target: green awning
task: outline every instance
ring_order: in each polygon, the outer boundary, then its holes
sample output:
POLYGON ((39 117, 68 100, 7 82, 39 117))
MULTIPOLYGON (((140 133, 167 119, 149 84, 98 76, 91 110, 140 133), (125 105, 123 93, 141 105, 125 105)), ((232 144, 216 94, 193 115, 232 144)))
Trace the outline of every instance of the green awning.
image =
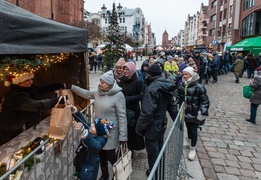
POLYGON ((247 38, 241 41, 234 45, 226 47, 226 50, 235 51, 251 51, 256 57, 261 51, 261 36, 257 36, 259 37, 249 38, 247 38))

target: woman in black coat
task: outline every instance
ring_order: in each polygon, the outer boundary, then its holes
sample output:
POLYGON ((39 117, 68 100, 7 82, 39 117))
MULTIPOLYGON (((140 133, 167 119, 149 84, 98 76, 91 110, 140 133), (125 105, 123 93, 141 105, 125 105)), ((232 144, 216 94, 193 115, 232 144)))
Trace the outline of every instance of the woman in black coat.
POLYGON ((137 76, 135 64, 132 62, 128 62, 123 65, 124 76, 122 77, 119 85, 122 89, 122 91, 126 99, 126 108, 135 112, 135 117, 132 119, 135 121, 128 122, 128 146, 130 150, 140 150, 145 148, 144 141, 143 137, 136 134, 135 128, 137 120, 140 114, 140 97, 143 89, 142 84, 137 76))
POLYGON ((185 105, 185 121, 187 129, 188 137, 189 140, 191 140, 190 153, 189 151, 188 158, 190 160, 195 160, 196 155, 195 148, 197 141, 197 132, 198 126, 204 124, 205 119, 208 115, 208 111, 210 104, 205 87, 201 84, 198 82, 199 78, 199 76, 194 70, 192 67, 188 67, 183 70, 182 84, 178 87, 178 97, 180 106, 184 101, 185 105))

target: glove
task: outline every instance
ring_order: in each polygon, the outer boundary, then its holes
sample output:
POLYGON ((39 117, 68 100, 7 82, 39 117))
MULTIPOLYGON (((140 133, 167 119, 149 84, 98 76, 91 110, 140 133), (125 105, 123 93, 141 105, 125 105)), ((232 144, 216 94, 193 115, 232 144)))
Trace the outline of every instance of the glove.
POLYGON ((53 107, 55 106, 59 99, 59 97, 57 97, 57 93, 54 93, 54 94, 50 102, 50 106, 53 107))
POLYGON ((88 135, 88 130, 84 128, 83 124, 80 122, 79 122, 75 124, 74 127, 77 131, 81 133, 82 140, 83 139, 85 139, 88 135))
POLYGON ((201 114, 201 113, 202 112, 198 111, 197 119, 200 121, 202 121, 206 119, 206 116, 201 114))
POLYGON ((73 84, 65 84, 64 82, 65 88, 66 89, 71 89, 72 85, 73 84))

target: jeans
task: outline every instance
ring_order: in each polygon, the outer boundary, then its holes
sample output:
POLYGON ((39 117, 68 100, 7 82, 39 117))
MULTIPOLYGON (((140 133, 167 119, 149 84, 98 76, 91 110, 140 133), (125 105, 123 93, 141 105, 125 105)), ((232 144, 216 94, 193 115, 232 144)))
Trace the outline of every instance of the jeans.
POLYGON ((247 74, 248 78, 253 78, 254 76, 254 70, 256 69, 252 68, 247 68, 247 74))
POLYGON ((224 69, 226 74, 229 73, 231 66, 230 62, 228 61, 227 60, 224 64, 224 69))
POLYGON ((195 147, 197 142, 198 132, 197 133, 198 129, 198 124, 194 123, 186 122, 186 123, 188 138, 191 139, 191 147, 195 147))
POLYGON ((251 103, 250 112, 251 112, 250 119, 254 122, 256 122, 256 119, 257 109, 259 105, 257 104, 255 104, 251 103))
POLYGON ((216 83, 218 80, 218 74, 219 70, 213 70, 213 79, 216 83))

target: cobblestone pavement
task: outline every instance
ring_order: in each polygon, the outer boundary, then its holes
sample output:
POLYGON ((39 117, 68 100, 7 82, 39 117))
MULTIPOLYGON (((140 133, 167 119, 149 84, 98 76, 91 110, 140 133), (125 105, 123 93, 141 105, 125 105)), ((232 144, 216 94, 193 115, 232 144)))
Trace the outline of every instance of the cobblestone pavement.
POLYGON ((206 179, 232 180, 251 179, 261 179, 261 138, 260 134, 261 128, 261 114, 259 110, 257 120, 257 124, 255 125, 244 120, 249 117, 250 111, 250 104, 249 100, 244 98, 242 94, 243 88, 244 85, 248 85, 250 79, 246 78, 246 74, 240 79, 240 83, 236 85, 234 74, 230 73, 227 75, 220 75, 217 84, 209 84, 205 85, 211 102, 209 113, 209 117, 207 118, 206 123, 199 134, 199 141, 197 145, 197 153, 199 161, 206 179))
MULTIPOLYGON (((250 104, 249 100, 244 98, 242 94, 243 85, 249 85, 249 80, 246 76, 246 74, 240 79, 240 83, 236 85, 234 74, 230 73, 227 75, 222 75, 218 77, 218 83, 214 84, 210 83, 205 86, 207 90, 211 103, 209 111, 209 115, 204 126, 202 126, 202 131, 199 132, 199 135, 197 147, 197 159, 194 161, 188 161, 186 157, 189 150, 184 148, 184 163, 183 167, 197 180, 205 179, 210 180, 240 180, 261 179, 261 114, 259 110, 257 117, 257 123, 255 126, 244 119, 249 118, 250 110, 250 104), (202 176, 197 176, 198 173, 202 176)), ((134 170, 131 179, 134 180, 146 179, 145 171, 148 167, 146 156, 146 151, 143 150, 138 152, 135 151, 133 166, 134 170)), ((97 82, 101 72, 98 71, 97 74, 90 74, 90 89, 97 89, 97 82)), ((142 62, 142 61, 138 60, 136 66, 139 70, 142 62)), ((186 175, 179 179, 189 179, 186 175)), ((143 61, 147 58, 143 57, 143 61)))

